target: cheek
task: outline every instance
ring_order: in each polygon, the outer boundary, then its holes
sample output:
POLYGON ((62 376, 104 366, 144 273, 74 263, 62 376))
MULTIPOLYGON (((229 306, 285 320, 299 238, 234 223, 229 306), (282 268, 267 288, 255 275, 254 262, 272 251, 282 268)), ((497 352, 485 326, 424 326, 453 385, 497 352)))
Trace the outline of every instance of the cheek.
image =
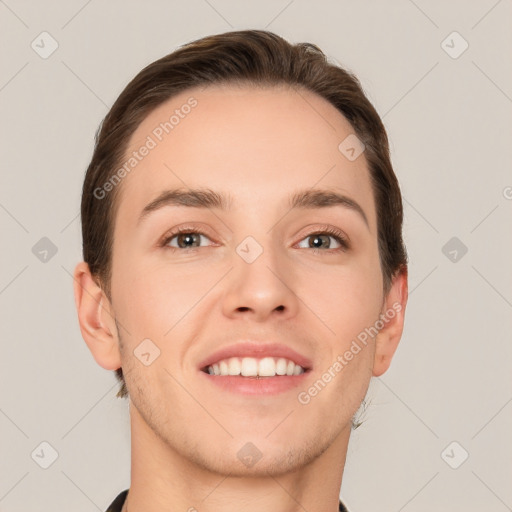
POLYGON ((200 263, 187 265, 170 265, 160 262, 141 263, 126 259, 117 265, 117 273, 113 278, 113 291, 118 299, 115 308, 117 316, 124 320, 133 338, 139 339, 148 338, 158 340, 163 340, 170 329, 188 314, 218 279, 214 273, 205 271, 200 263))
POLYGON ((305 297, 304 302, 323 322, 331 337, 336 340, 337 349, 341 349, 365 329, 373 325, 378 318, 383 298, 382 291, 382 279, 378 259, 369 256, 339 267, 310 268, 307 272, 298 274, 298 281, 301 287, 296 291, 299 297, 305 297))

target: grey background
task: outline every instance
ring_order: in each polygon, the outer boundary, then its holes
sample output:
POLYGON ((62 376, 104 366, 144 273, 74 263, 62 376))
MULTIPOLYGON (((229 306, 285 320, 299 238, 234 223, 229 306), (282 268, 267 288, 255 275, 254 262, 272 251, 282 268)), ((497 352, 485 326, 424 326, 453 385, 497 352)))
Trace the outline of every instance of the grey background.
POLYGON ((410 259, 410 296, 403 339, 389 372, 371 382, 364 424, 352 435, 341 494, 351 511, 512 511, 512 386, 510 330, 512 326, 511 156, 512 126, 512 4, 510 0, 455 1, 397 0, 381 2, 283 0, 250 2, 219 0, 129 2, 89 0, 30 2, 0 0, 0 42, 3 49, 0 81, 1 149, 0 221, 2 237, 0 276, 1 351, 0 392, 0 512, 73 510, 77 512, 101 511, 129 484, 130 438, 127 401, 114 397, 118 387, 113 374, 97 366, 79 333, 72 290, 72 271, 81 256, 79 212, 80 190, 97 126, 125 85, 142 67, 192 39, 233 29, 267 28, 295 42, 308 41, 318 44, 330 57, 357 74, 386 124, 392 145, 392 157, 405 199, 405 233, 410 259), (47 52, 52 42, 40 33, 46 31, 59 43, 56 51, 45 59, 31 47, 32 41, 47 52), (46 470, 39 465, 52 460, 48 442, 59 456, 46 470), (454 59, 465 43, 451 32, 458 31, 470 47, 454 59), (466 450, 470 457, 455 470, 461 460, 466 450))

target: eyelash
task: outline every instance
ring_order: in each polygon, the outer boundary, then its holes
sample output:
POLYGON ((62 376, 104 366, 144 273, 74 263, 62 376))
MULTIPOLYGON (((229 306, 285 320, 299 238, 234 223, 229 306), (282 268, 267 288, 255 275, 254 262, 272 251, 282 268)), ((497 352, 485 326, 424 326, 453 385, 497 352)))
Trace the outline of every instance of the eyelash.
MULTIPOLYGON (((320 235, 328 235, 334 238, 339 243, 341 247, 333 249, 325 249, 309 248, 314 254, 325 253, 331 254, 334 252, 345 252, 350 249, 349 241, 344 233, 337 229, 329 226, 324 226, 319 230, 309 233, 300 240, 301 241, 310 237, 320 235)), ((167 244, 179 234, 196 234, 203 235, 210 239, 204 232, 194 227, 181 226, 165 236, 158 246, 168 250, 175 251, 179 250, 189 252, 199 249, 201 247, 181 248, 168 246, 167 244)))
POLYGON ((328 226, 324 226, 321 230, 313 232, 305 236, 301 241, 310 237, 317 235, 328 235, 332 237, 339 243, 341 247, 336 249, 324 249, 310 248, 314 254, 329 252, 327 253, 331 253, 332 251, 337 252, 341 251, 346 252, 350 247, 348 240, 345 234, 339 230, 335 228, 328 226))

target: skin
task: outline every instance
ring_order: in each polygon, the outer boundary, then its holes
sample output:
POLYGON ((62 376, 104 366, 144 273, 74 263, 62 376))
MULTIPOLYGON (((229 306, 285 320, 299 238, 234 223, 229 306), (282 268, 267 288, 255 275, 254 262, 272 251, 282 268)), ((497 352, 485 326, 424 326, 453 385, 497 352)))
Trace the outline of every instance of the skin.
POLYGON ((407 272, 395 276, 387 296, 383 294, 377 239, 376 210, 364 153, 351 162, 337 149, 341 141, 354 132, 349 122, 328 102, 312 93, 285 88, 217 86, 186 91, 153 111, 134 132, 128 153, 140 147, 158 124, 193 96, 199 104, 123 179, 113 247, 112 301, 108 300, 83 261, 76 266, 74 277, 75 298, 82 335, 97 363, 107 370, 123 369, 129 393, 132 453, 130 492, 127 501, 129 511, 195 510, 205 511, 337 511, 352 418, 366 394, 371 377, 386 372, 402 334, 407 294, 407 272), (218 348, 248 338, 285 343, 311 359, 314 365, 303 387, 273 396, 248 397, 218 389, 198 374, 198 363, 218 348), (233 203, 229 210, 166 206, 137 223, 141 210, 165 189, 203 187, 231 195, 233 203), (395 303, 402 308, 358 354, 306 406, 298 402, 297 393, 311 386, 349 347, 360 332, 374 324, 395 303), (366 212, 368 226, 356 211, 342 206, 291 211, 286 203, 291 192, 310 188, 335 190, 352 198, 366 212), (157 243, 172 227, 194 226, 204 233, 192 250, 179 248, 175 237, 166 248, 157 243), (309 244, 326 225, 341 230, 350 241, 350 249, 343 251, 329 234, 315 254, 309 244), (236 247, 249 235, 263 248, 263 253, 250 265, 237 254, 236 247), (146 337, 160 349, 160 356, 147 367, 132 353, 146 337), (262 453, 262 458, 250 468, 241 463, 236 453, 249 441, 262 453))

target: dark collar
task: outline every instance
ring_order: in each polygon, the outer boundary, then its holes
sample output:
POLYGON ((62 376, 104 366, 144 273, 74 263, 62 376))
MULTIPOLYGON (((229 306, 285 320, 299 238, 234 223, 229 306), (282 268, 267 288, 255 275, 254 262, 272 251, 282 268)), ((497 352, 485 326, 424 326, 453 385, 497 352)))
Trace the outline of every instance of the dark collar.
POLYGON ((127 490, 122 491, 114 500, 111 504, 106 511, 107 512, 121 512, 123 506, 127 496, 128 492, 129 489, 125 489, 127 490))

